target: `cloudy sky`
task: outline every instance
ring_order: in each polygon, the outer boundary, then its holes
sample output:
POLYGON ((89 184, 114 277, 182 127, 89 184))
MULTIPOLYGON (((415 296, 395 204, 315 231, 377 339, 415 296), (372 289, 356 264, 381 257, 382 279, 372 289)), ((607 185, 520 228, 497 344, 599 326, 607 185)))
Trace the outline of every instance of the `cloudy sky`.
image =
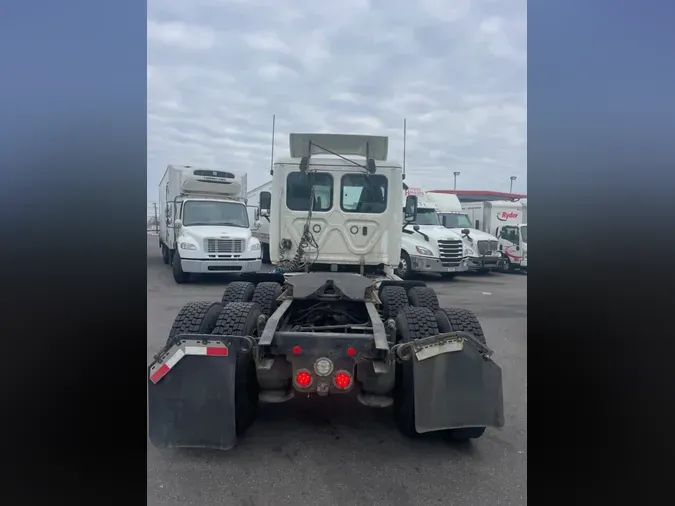
POLYGON ((269 180, 272 114, 277 114, 276 155, 288 154, 288 132, 323 132, 386 135, 390 138, 390 158, 401 160, 403 151, 403 119, 407 117, 408 133, 406 152, 407 183, 433 189, 452 188, 452 171, 459 171, 458 188, 508 191, 511 174, 518 177, 513 191, 527 192, 526 141, 526 0, 514 0, 148 0, 148 200, 157 200, 157 185, 168 163, 248 171, 250 189, 269 180))

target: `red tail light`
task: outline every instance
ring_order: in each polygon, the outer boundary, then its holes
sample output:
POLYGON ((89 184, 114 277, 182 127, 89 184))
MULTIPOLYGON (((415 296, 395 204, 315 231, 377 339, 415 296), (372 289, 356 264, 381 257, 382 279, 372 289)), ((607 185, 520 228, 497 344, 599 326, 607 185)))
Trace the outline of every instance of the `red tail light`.
POLYGON ((356 356, 357 352, 356 349, 350 346, 347 350, 347 354, 349 357, 353 357, 356 356))
POLYGON ((351 386, 352 378, 351 374, 345 371, 338 371, 334 378, 334 383, 337 388, 342 390, 346 390, 351 386))
POLYGON ((296 383, 299 387, 304 388, 308 387, 312 382, 312 377, 310 373, 306 370, 302 370, 297 373, 295 379, 296 383))

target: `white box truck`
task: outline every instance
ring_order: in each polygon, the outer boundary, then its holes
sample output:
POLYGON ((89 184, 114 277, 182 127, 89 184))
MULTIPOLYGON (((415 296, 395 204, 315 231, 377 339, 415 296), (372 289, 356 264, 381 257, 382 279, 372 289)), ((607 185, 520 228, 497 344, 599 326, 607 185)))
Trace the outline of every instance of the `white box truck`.
POLYGON ((202 169, 189 166, 169 165, 159 185, 159 205, 161 210, 159 242, 164 263, 172 266, 174 280, 178 283, 186 283, 192 274, 257 272, 261 267, 261 242, 252 236, 245 197, 247 177, 245 173, 235 173, 228 171, 202 169))
POLYGON ((396 274, 405 280, 415 272, 437 273, 447 279, 454 278, 457 274, 468 270, 466 256, 461 235, 444 227, 439 220, 437 207, 425 199, 425 192, 419 188, 407 187, 403 187, 403 201, 410 195, 416 196, 418 200, 417 214, 414 222, 405 224, 401 242, 401 259, 396 274))
POLYGON ((499 241, 498 247, 506 262, 504 266, 506 270, 527 269, 527 225, 524 221, 523 203, 519 202, 505 201, 486 201, 482 202, 467 202, 462 204, 462 208, 466 211, 476 229, 495 235, 499 241))
POLYGON ((493 235, 475 228, 474 224, 462 207, 457 195, 432 191, 425 193, 425 200, 436 205, 441 224, 457 233, 462 237, 464 249, 468 264, 469 270, 479 272, 488 272, 498 269, 504 265, 505 261, 498 248, 498 239, 493 235))

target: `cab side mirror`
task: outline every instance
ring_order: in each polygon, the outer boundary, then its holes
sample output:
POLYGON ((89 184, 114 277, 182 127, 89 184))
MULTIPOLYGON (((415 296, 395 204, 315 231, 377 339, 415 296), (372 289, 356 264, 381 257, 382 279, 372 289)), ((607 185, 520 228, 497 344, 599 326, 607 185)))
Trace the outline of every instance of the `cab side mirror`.
POLYGON ((260 192, 260 208, 259 213, 264 216, 269 214, 271 207, 271 193, 267 191, 260 192))
POLYGON ((415 221, 417 216, 417 211, 418 201, 417 196, 410 195, 406 197, 405 207, 404 220, 407 223, 415 221))

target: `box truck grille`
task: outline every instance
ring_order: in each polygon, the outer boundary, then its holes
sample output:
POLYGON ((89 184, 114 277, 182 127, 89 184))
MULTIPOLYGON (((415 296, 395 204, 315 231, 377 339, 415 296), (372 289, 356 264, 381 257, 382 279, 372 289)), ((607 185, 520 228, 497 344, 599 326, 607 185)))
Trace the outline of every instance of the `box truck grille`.
POLYGON ((497 241, 481 240, 477 242, 478 253, 481 255, 489 254, 491 252, 497 251, 498 247, 497 241))
POLYGON ((244 248, 244 239, 206 239, 206 244, 205 246, 207 253, 224 253, 229 254, 242 253, 244 248))
POLYGON ((438 242, 441 264, 446 267, 457 266, 461 263, 463 253, 462 240, 439 240, 438 242))

